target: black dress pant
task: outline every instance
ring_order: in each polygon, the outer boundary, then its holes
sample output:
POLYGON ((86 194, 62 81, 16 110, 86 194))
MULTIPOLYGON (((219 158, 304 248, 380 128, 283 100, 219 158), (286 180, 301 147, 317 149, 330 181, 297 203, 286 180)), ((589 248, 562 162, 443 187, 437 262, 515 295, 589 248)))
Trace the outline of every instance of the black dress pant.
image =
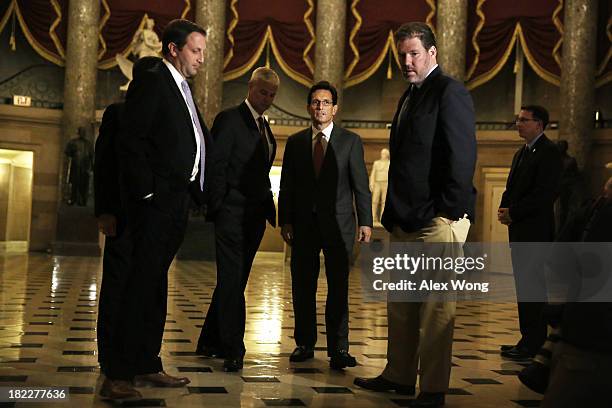
POLYGON ((242 359, 246 350, 244 345, 245 315, 245 300, 244 293, 248 280, 254 258, 262 239, 266 227, 265 206, 247 206, 224 204, 215 217, 215 233, 217 276, 217 283, 213 295, 198 342, 198 349, 205 347, 211 347, 221 350, 227 358, 236 359, 242 359))
POLYGON ((295 320, 294 338, 297 345, 313 348, 317 340, 316 298, 317 286, 320 267, 320 252, 323 251, 328 289, 325 310, 325 318, 327 338, 327 351, 330 356, 340 350, 348 350, 348 291, 349 261, 355 236, 354 232, 345 234, 340 233, 339 229, 333 228, 330 234, 330 222, 322 220, 313 214, 311 219, 305 219, 293 225, 294 233, 291 256, 292 295, 295 320), (325 229, 327 234, 322 234, 321 222, 327 222, 325 229))
POLYGON ((531 354, 536 354, 544 343, 547 336, 547 326, 543 317, 543 313, 547 298, 547 289, 544 274, 544 255, 527 242, 511 243, 511 254, 516 292, 518 300, 517 305, 521 338, 519 345, 528 349, 531 354))
POLYGON ((97 336, 98 358, 102 372, 106 374, 106 368, 109 360, 116 360, 119 350, 116 349, 118 342, 116 338, 118 331, 119 319, 122 313, 122 299, 126 292, 126 287, 130 273, 132 246, 132 239, 125 227, 125 217, 117 217, 117 235, 113 237, 106 237, 103 258, 103 271, 99 302, 99 307, 97 325, 97 336))
POLYGON ((151 202, 142 201, 129 203, 127 228, 132 240, 131 263, 125 289, 121 295, 121 315, 118 332, 113 343, 113 349, 120 351, 107 361, 106 374, 108 378, 128 380, 139 374, 155 373, 163 370, 160 354, 167 309, 167 299, 168 269, 183 240, 188 218, 189 198, 187 192, 158 193, 151 202))

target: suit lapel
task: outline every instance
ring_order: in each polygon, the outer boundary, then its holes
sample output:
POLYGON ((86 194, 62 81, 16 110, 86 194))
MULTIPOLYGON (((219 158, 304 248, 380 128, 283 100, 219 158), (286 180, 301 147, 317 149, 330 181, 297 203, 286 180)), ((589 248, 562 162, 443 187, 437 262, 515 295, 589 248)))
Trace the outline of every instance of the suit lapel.
POLYGON ((189 125, 188 127, 191 131, 192 138, 195 146, 195 135, 193 134, 194 128, 193 121, 188 107, 186 102, 173 77, 170 71, 166 65, 162 62, 157 65, 166 79, 171 90, 176 99, 176 104, 181 107, 180 110, 182 111, 184 119, 189 125))
MULTIPOLYGON (((239 107, 239 111, 242 117, 244 122, 250 130, 252 135, 258 143, 261 138, 258 125, 245 101, 239 107)), ((267 125, 267 121, 265 121, 267 129, 271 137, 272 142, 273 146, 273 151, 275 151, 275 143, 271 131, 267 125)), ((266 149, 262 149, 262 155, 264 155, 266 163, 270 163, 270 158, 265 156, 266 149)))

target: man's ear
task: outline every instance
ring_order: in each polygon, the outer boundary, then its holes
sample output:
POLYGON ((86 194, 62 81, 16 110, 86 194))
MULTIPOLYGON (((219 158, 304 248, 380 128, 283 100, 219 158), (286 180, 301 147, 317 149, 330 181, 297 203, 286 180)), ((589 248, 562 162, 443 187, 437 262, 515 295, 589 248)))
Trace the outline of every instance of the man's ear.
POLYGON ((176 57, 178 54, 178 48, 176 44, 172 42, 171 42, 168 44, 168 48, 171 56, 176 57))
POLYGON ((429 52, 431 56, 435 57, 437 54, 437 48, 434 46, 433 46, 427 51, 429 52))
POLYGON ((334 117, 337 113, 338 109, 338 105, 334 105, 332 109, 332 115, 334 115, 334 117))

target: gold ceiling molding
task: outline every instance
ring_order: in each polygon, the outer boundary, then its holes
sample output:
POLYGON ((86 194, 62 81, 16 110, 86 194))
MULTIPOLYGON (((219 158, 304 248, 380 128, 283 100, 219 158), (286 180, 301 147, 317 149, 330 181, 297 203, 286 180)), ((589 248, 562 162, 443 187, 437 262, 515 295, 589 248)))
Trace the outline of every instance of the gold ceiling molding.
POLYGON ((361 73, 354 76, 354 77, 346 79, 345 86, 347 88, 358 84, 366 80, 374 74, 378 70, 380 66, 387 56, 387 54, 391 48, 394 55, 395 59, 399 66, 397 51, 396 47, 394 43, 394 39, 393 30, 390 30, 384 47, 372 65, 368 69, 361 73))
POLYGON ((362 18, 358 11, 357 11, 356 7, 360 0, 353 0, 351 6, 351 11, 356 21, 355 25, 352 29, 349 38, 349 45, 353 53, 353 58, 350 64, 345 73, 345 79, 348 79, 352 73, 355 67, 358 63, 360 59, 359 51, 354 41, 357 34, 362 24, 362 18))
POLYGON ((308 8, 304 16, 303 20, 311 37, 311 39, 304 50, 303 55, 303 60, 308 68, 310 73, 314 75, 314 64, 308 54, 315 43, 315 35, 314 28, 311 21, 311 17, 313 13, 314 9, 314 4, 313 0, 307 0, 308 8))
POLYGON ((180 17, 181 19, 185 19, 187 15, 191 8, 191 5, 190 0, 185 0, 185 7, 180 17))
POLYGON ((480 49, 477 38, 479 34, 484 26, 486 18, 482 10, 482 7, 486 0, 478 0, 476 8, 476 13, 479 18, 479 21, 475 30, 472 36, 472 45, 475 51, 475 56, 473 61, 467 73, 466 80, 471 79, 479 62, 480 53, 480 49))
POLYGON ((242 66, 234 69, 228 72, 224 73, 223 78, 224 81, 227 81, 235 79, 245 74, 250 70, 260 57, 268 41, 271 31, 269 25, 265 34, 252 57, 242 66))
POLYGON ((563 9, 563 0, 558 0, 558 5, 554 11, 552 17, 552 21, 560 35, 560 37, 553 49, 552 54, 554 59, 561 69, 561 57, 560 53, 562 45, 563 39, 563 34, 564 32, 563 25, 559 17, 559 15, 563 9))
POLYGON ((238 0, 232 0, 230 4, 230 9, 232 13, 232 19, 229 24, 227 31, 227 37, 230 44, 230 47, 227 54, 224 59, 223 69, 225 69, 230 62, 233 57, 233 48, 235 44, 234 35, 233 37, 233 32, 238 23, 239 19, 238 12, 236 6, 238 0))
POLYGON ((56 28, 60 24, 62 17, 61 8, 57 1, 58 0, 49 0, 52 7, 56 14, 56 18, 51 25, 49 29, 49 34, 58 52, 62 59, 65 59, 65 54, 64 49, 59 38, 55 32, 56 28))
MULTIPOLYGON (((26 24, 18 4, 15 1, 14 6, 14 11, 23 33, 26 38, 28 42, 37 53, 45 59, 59 66, 64 66, 65 64, 63 58, 57 56, 49 52, 40 44, 36 40, 29 30, 26 24)), ((59 10, 59 17, 54 21, 58 22, 61 18, 61 10, 59 10)), ((51 29, 55 29, 54 28, 53 24, 50 29, 50 35, 51 33, 51 29)), ((59 49, 63 49, 60 44, 59 49)), ((58 12, 56 9, 56 13, 58 12)))
POLYGON ((101 21, 99 25, 99 40, 101 47, 98 53, 98 59, 99 61, 106 52, 107 48, 106 43, 102 34, 102 31, 104 27, 111 15, 110 8, 106 0, 102 0, 101 4, 102 4, 104 10, 104 14, 101 21))
POLYGON ((274 55, 278 63, 283 71, 292 79, 306 87, 312 86, 312 81, 311 79, 296 71, 291 68, 282 57, 282 56, 277 47, 272 30, 270 26, 268 26, 268 41, 269 41, 274 55))

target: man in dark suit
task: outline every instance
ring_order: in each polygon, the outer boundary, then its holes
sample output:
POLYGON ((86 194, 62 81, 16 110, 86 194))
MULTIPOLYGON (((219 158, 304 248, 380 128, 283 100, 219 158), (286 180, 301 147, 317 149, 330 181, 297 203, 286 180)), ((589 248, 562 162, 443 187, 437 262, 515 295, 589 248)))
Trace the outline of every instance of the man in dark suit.
MULTIPOLYGON (((521 147, 514 156, 505 191, 502 196, 498 216, 499 221, 508 227, 510 243, 537 242, 550 242, 554 240, 555 229, 554 216, 554 202, 558 194, 562 170, 562 161, 560 152, 556 145, 545 136, 544 131, 549 119, 547 110, 541 106, 532 105, 522 107, 516 121, 519 136, 526 141, 526 145, 521 147)), ((514 359, 523 359, 533 357, 544 343, 547 335, 547 329, 542 314, 545 303, 544 297, 546 292, 544 277, 540 275, 541 269, 531 261, 528 249, 523 243, 510 247, 518 302, 518 309, 521 338, 516 345, 505 345, 500 348, 502 356, 514 359)))
POLYGON ((211 160, 213 168, 208 214, 215 222, 216 261, 217 267, 217 284, 198 342, 197 353, 211 357, 224 357, 224 370, 230 372, 242 369, 245 350, 243 339, 245 327, 245 304, 244 293, 254 258, 264 234, 267 220, 272 226, 276 226, 276 211, 271 190, 269 174, 275 155, 276 143, 269 125, 263 114, 272 104, 279 85, 278 75, 270 68, 260 67, 254 71, 248 85, 248 95, 243 103, 219 113, 215 119, 211 130, 215 145, 215 152, 211 160))
POLYGON ((294 337, 297 346, 289 360, 293 362, 300 362, 314 357, 314 348, 317 338, 316 313, 316 299, 317 283, 320 266, 319 255, 322 249, 325 259, 325 268, 328 287, 325 317, 327 337, 327 351, 332 369, 341 369, 356 366, 356 361, 348 352, 348 292, 349 262, 355 239, 356 228, 353 201, 356 207, 359 228, 357 240, 366 242, 370 240, 372 223, 371 198, 362 142, 359 136, 333 123, 333 119, 338 110, 336 89, 325 80, 311 87, 307 101, 307 109, 312 119, 312 126, 289 137, 286 144, 282 169, 279 200, 279 221, 283 238, 292 248, 291 261, 292 290, 295 321, 294 337))
MULTIPOLYGON (((391 242, 447 243, 441 256, 460 256, 474 213, 475 190, 472 183, 476 159, 475 118, 472 100, 463 84, 443 74, 436 61, 437 52, 435 38, 430 28, 424 23, 415 22, 402 25, 395 34, 403 75, 410 85, 400 100, 391 128, 389 183, 382 223, 391 234, 391 242)), ((402 394, 414 394, 418 371, 420 375, 420 394, 409 406, 434 407, 443 406, 449 385, 455 312, 455 302, 432 300, 425 302, 388 302, 388 335, 387 366, 380 376, 373 378, 357 378, 354 384, 375 391, 393 390, 402 394)), ((429 247, 443 247, 435 244, 429 247)))
MULTIPOLYGON (((106 363, 120 345, 115 343, 118 321, 121 314, 121 301, 129 275, 131 247, 131 237, 125 230, 126 221, 124 212, 121 206, 119 183, 119 166, 116 149, 117 139, 120 128, 120 120, 124 107, 124 103, 116 103, 108 106, 103 115, 98 137, 95 144, 94 175, 94 212, 97 219, 99 231, 105 235, 105 240, 103 260, 103 276, 101 285, 97 326, 97 335, 98 359, 103 373, 106 368, 106 363)), ((133 78, 138 77, 161 61, 159 57, 143 57, 136 62, 133 67, 133 78)))
POLYGON ((126 215, 128 232, 132 238, 132 257, 127 285, 122 301, 122 315, 118 330, 121 334, 121 353, 107 362, 106 379, 100 392, 101 396, 108 398, 136 397, 140 395, 133 387, 132 383, 169 387, 180 387, 189 383, 189 379, 170 376, 165 373, 159 355, 166 316, 168 268, 182 241, 186 227, 190 192, 195 199, 202 201, 207 173, 205 163, 210 146, 207 130, 195 105, 186 79, 194 76, 202 63, 206 42, 206 33, 200 26, 186 20, 174 20, 166 26, 162 38, 164 60, 131 82, 127 95, 118 143, 122 204, 126 215))

